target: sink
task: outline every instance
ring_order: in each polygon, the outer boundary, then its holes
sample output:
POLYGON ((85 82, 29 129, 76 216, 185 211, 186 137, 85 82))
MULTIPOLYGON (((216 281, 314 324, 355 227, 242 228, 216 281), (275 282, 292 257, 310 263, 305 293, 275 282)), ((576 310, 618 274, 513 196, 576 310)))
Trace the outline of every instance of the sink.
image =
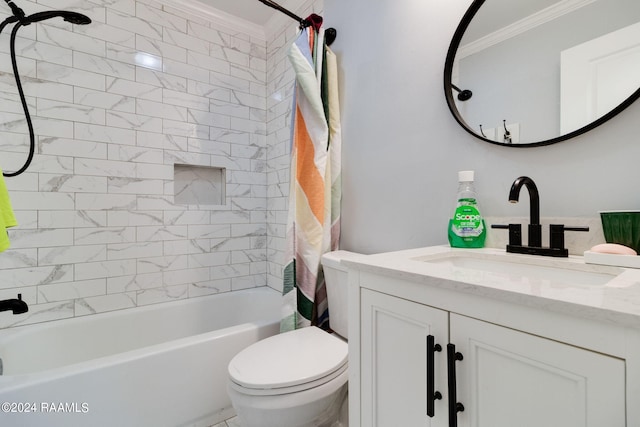
POLYGON ((476 278, 484 280, 506 280, 525 283, 529 285, 538 283, 555 286, 602 286, 609 282, 624 270, 616 268, 603 268, 598 269, 593 266, 578 262, 565 262, 553 259, 523 255, 498 254, 455 252, 446 253, 418 258, 416 260, 450 268, 452 273, 459 275, 463 273, 476 274, 476 278))

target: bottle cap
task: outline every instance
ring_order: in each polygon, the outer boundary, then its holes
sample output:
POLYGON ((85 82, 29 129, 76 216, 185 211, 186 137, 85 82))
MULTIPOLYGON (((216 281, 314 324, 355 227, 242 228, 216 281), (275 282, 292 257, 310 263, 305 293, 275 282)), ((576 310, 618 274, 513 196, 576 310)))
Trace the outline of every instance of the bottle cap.
POLYGON ((459 179, 458 177, 459 182, 473 182, 474 180, 474 171, 459 171, 458 173, 459 179))

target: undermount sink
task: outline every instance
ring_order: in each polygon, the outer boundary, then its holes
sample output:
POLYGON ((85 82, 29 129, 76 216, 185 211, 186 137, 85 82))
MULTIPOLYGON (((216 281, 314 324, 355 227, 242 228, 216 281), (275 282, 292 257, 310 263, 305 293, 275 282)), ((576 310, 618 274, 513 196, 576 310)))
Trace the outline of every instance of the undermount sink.
POLYGON ((542 283, 559 286, 603 286, 623 271, 617 268, 605 268, 606 271, 594 271, 593 266, 580 263, 570 263, 547 258, 522 255, 523 256, 466 252, 449 252, 441 254, 418 258, 417 260, 437 265, 447 266, 458 273, 465 271, 471 272, 480 272, 484 279, 505 279, 517 282, 525 282, 529 284, 542 283))

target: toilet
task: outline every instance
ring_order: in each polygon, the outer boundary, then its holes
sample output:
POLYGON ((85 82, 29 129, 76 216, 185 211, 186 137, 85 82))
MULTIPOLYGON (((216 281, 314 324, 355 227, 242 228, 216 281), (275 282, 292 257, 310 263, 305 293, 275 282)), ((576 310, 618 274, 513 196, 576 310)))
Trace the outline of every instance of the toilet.
POLYGON ((345 251, 333 251, 322 256, 322 263, 326 284, 331 327, 335 333, 328 333, 316 327, 309 327, 279 334, 260 341, 244 349, 233 358, 228 366, 229 376, 228 392, 242 427, 348 427, 347 402, 348 357, 347 332, 347 269, 340 261, 358 255, 345 251))

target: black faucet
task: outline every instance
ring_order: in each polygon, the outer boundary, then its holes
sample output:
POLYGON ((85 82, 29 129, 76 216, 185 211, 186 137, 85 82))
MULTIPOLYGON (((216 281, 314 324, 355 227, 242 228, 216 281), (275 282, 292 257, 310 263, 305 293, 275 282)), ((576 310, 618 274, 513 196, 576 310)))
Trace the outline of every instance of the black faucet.
POLYGON ((528 247, 542 247, 542 240, 541 236, 542 232, 542 227, 540 223, 540 214, 539 193, 536 185, 532 179, 525 176, 521 176, 514 181, 509 193, 509 202, 518 204, 520 191, 523 185, 526 186, 529 193, 530 205, 530 219, 528 229, 528 247))
POLYGON ((5 311, 12 310, 13 314, 20 314, 24 313, 28 311, 28 306, 26 302, 22 300, 22 294, 18 294, 18 298, 16 299, 0 300, 0 312, 5 311))
POLYGON ((561 224, 550 224, 550 247, 542 247, 542 227, 540 223, 540 210, 539 195, 537 187, 533 180, 526 176, 521 176, 514 181, 509 193, 509 201, 512 203, 518 203, 520 191, 523 185, 528 189, 530 201, 530 218, 528 228, 528 246, 522 245, 521 232, 521 224, 498 225, 494 223, 491 228, 509 229, 509 243, 506 248, 507 252, 558 257, 568 257, 568 250, 564 246, 564 231, 589 231, 589 227, 568 227, 561 224))

